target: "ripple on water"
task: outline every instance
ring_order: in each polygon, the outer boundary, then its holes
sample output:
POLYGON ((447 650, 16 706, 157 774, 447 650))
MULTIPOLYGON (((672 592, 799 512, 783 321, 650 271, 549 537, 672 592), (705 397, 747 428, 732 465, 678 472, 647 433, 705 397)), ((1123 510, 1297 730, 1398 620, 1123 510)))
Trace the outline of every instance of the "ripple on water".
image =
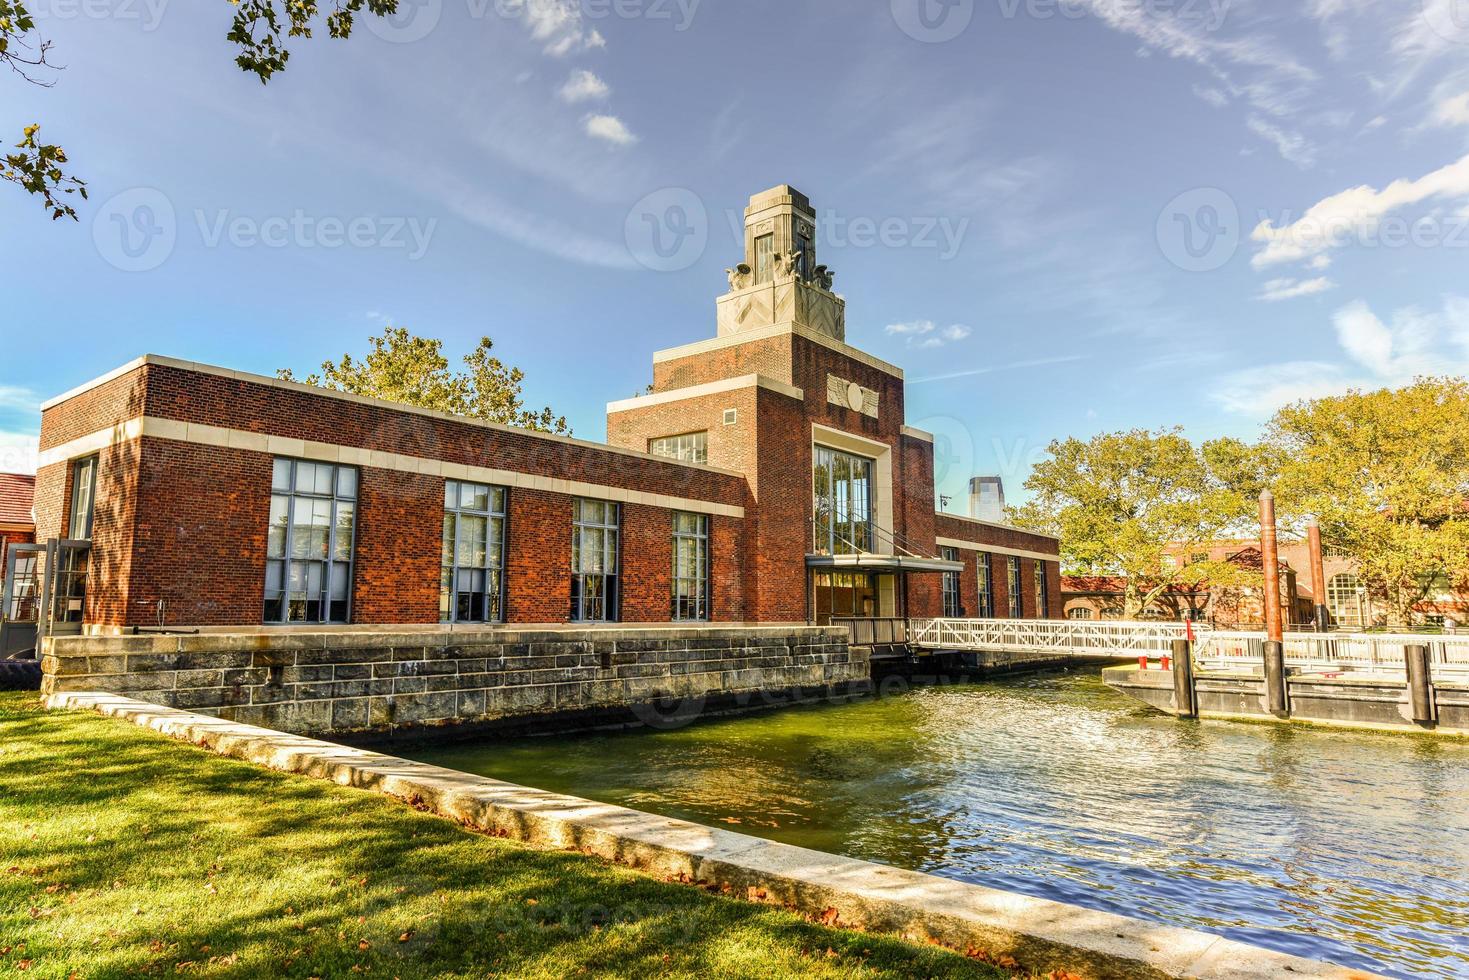
POLYGON ((1095 908, 1198 928, 1283 951, 1402 976, 1469 977, 1469 744, 1402 735, 1372 735, 1265 725, 1175 722, 1108 691, 1094 674, 1072 673, 914 691, 902 696, 708 722, 677 731, 496 742, 419 752, 419 758, 456 768, 708 823, 731 822, 748 833, 1095 908))

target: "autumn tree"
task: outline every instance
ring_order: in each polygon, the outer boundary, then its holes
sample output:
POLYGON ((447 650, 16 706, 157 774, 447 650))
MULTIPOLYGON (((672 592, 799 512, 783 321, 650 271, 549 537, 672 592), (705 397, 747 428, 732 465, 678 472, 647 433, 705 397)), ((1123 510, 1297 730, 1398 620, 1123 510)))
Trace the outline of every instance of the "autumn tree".
POLYGON ((520 369, 509 367, 492 355, 493 340, 483 336, 475 348, 462 358, 464 369, 453 369, 443 351, 443 341, 414 335, 405 328, 388 326, 380 336, 370 337, 371 350, 360 359, 345 353, 339 361, 324 361, 319 372, 298 380, 289 368, 277 371, 278 377, 340 391, 527 429, 568 435, 572 432, 565 418, 557 415, 548 407, 537 410, 525 409, 521 392, 524 375, 520 369))
POLYGON ((1469 385, 1463 378, 1425 378, 1399 390, 1351 391, 1343 395, 1298 402, 1279 411, 1267 426, 1265 440, 1278 470, 1276 493, 1284 515, 1297 522, 1313 514, 1321 525, 1324 540, 1354 558, 1360 579, 1387 606, 1392 626, 1408 624, 1413 607, 1443 583, 1463 584, 1469 569, 1469 385))
POLYGON ((1261 451, 1235 439, 1222 439, 1195 446, 1177 428, 1154 431, 1141 429, 1102 434, 1085 441, 1076 438, 1054 441, 1023 486, 1032 494, 1029 504, 1011 510, 1011 519, 1019 525, 1059 536, 1065 567, 1078 573, 1124 577, 1124 617, 1134 620, 1171 587, 1209 583, 1240 585, 1250 573, 1233 563, 1208 559, 1209 544, 1247 524, 1252 505, 1266 479, 1265 458, 1261 451))
MULTIPOLYGON (((239 50, 235 62, 242 70, 257 75, 263 84, 286 68, 290 55, 285 38, 309 38, 323 25, 331 38, 348 39, 359 14, 388 17, 397 12, 399 0, 329 0, 325 15, 319 0, 228 0, 235 9, 226 37, 239 50)), ((38 136, 40 125, 32 123, 24 128, 22 140, 0 160, 0 179, 17 184, 40 199, 54 219, 78 217, 68 195, 87 196, 85 182, 65 172, 67 155, 59 145, 43 143, 38 136)), ((59 67, 49 59, 53 42, 40 36, 26 0, 0 0, 0 64, 9 68, 24 81, 46 87, 54 84, 59 67)))

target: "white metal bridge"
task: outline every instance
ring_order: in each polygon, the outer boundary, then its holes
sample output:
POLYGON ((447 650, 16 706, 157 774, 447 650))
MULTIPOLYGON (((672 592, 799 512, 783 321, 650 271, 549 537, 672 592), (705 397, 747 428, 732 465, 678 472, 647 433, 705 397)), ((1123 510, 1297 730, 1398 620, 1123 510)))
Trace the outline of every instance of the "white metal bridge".
MULTIPOLYGON (((931 652, 985 652, 1027 654, 1054 654, 1134 660, 1144 656, 1155 659, 1172 654, 1172 642, 1193 637, 1195 662, 1199 670, 1252 672, 1261 668, 1263 632, 1214 630, 1198 624, 1141 621, 912 619, 887 621, 848 621, 856 645, 897 645, 900 641, 898 623, 903 623, 908 647, 931 652), (872 627, 867 635, 859 623, 888 623, 872 627)), ((1405 647, 1412 644, 1427 645, 1434 670, 1469 673, 1469 635, 1288 632, 1284 636, 1286 665, 1310 672, 1359 671, 1398 673, 1405 672, 1405 647)))

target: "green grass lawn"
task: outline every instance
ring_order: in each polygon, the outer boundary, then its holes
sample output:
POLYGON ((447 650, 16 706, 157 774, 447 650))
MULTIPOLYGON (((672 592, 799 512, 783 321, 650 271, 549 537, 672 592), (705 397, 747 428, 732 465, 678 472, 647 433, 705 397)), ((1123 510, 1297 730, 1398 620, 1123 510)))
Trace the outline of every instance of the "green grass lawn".
POLYGON ((116 720, 79 712, 44 712, 34 694, 0 693, 0 975, 101 978, 129 975, 463 977, 509 976, 994 977, 1002 972, 945 950, 823 927, 781 909, 723 898, 573 854, 544 851, 475 834, 379 796, 233 761, 116 720))

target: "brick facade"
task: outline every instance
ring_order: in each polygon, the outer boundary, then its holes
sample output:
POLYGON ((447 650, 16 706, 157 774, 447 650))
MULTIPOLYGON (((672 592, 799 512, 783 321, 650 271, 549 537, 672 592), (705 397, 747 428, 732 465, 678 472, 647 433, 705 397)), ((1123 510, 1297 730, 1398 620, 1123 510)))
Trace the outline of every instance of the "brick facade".
MULTIPOLYGON (((505 618, 510 623, 562 624, 571 617, 573 502, 578 495, 621 504, 620 621, 664 624, 672 618, 672 523, 680 510, 709 516, 710 618, 716 622, 805 623, 814 615, 813 570, 836 567, 813 543, 813 447, 824 446, 872 460, 875 566, 893 586, 893 603, 910 618, 942 615, 943 542, 962 542, 961 593, 977 615, 976 555, 993 553, 995 613, 1008 616, 1005 558, 1021 554, 1025 615, 1061 615, 1058 542, 1019 530, 935 514, 933 438, 905 426, 903 373, 845 343, 843 324, 827 324, 828 334, 796 323, 776 323, 730 334, 722 317, 719 338, 656 356, 652 394, 609 406, 605 445, 545 435, 160 357, 142 359, 44 406, 35 506, 39 538, 65 537, 74 461, 97 454, 99 465, 85 621, 96 629, 155 624, 161 611, 168 626, 252 626, 262 623, 273 460, 287 458, 353 466, 358 472, 350 621, 385 625, 438 623, 445 480, 469 480, 507 487, 504 566, 505 618), (650 439, 693 432, 707 432, 707 462, 679 463, 648 454, 650 439), (1050 608, 1037 611, 1034 562, 1045 563, 1050 608)), ((785 281, 788 287, 821 292, 820 282, 785 281)))

